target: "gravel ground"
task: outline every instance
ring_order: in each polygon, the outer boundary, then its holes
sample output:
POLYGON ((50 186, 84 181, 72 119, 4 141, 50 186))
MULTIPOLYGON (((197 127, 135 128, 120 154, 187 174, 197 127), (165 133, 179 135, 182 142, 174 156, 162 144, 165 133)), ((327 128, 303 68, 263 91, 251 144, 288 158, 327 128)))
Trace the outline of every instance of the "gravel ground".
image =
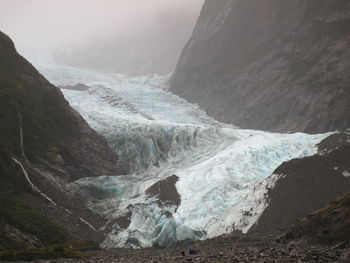
POLYGON ((313 246, 303 246, 293 245, 285 246, 277 243, 270 237, 259 238, 253 237, 238 239, 232 235, 226 236, 192 244, 190 247, 196 250, 197 254, 189 255, 189 247, 174 249, 140 249, 136 250, 128 249, 118 249, 106 251, 99 251, 91 252, 91 257, 84 259, 68 259, 42 260, 32 261, 39 263, 63 263, 67 262, 74 263, 137 263, 148 262, 152 263, 167 262, 199 262, 232 263, 241 262, 249 263, 276 262, 315 263, 321 262, 338 263, 342 262, 350 263, 350 249, 335 249, 327 247, 313 246), (181 255, 183 251, 185 255, 181 255))

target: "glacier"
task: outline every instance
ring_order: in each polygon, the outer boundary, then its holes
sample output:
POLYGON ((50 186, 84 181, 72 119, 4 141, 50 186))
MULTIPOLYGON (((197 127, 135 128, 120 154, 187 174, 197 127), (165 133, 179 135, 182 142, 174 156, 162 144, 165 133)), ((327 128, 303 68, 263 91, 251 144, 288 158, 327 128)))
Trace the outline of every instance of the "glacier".
POLYGON ((169 76, 152 75, 148 76, 130 77, 119 74, 99 72, 50 63, 35 64, 42 74, 54 84, 59 86, 83 83, 89 86, 89 90, 81 91, 62 89, 64 95, 74 109, 80 113, 93 129, 105 137, 118 156, 120 164, 125 167, 124 176, 102 176, 95 178, 84 178, 67 185, 68 194, 84 199, 89 209, 107 218, 109 232, 101 246, 106 248, 123 247, 141 248, 154 246, 167 247, 196 240, 208 238, 236 230, 240 230, 245 233, 252 227, 268 204, 265 198, 268 191, 282 175, 276 175, 272 172, 282 163, 294 158, 299 158, 315 154, 317 150, 316 145, 329 134, 308 135, 303 133, 283 134, 241 129, 214 120, 196 105, 191 104, 167 91, 169 76), (180 177, 174 186, 181 198, 180 204, 175 204, 167 200, 162 200, 157 196, 150 196, 146 191, 154 184, 173 175, 180 177))

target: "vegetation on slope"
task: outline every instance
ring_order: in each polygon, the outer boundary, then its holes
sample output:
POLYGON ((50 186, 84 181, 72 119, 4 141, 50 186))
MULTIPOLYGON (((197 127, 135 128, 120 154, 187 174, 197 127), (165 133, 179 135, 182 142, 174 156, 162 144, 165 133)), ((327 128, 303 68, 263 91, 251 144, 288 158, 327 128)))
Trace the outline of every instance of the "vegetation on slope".
MULTIPOLYGON (((60 90, 48 82, 31 64, 18 54, 13 43, 8 36, 0 32, 0 179, 0 250, 40 247, 67 242, 72 239, 63 228, 50 220, 47 209, 50 204, 30 187, 19 165, 14 162, 12 158, 15 158, 21 162, 34 182, 47 190, 53 188, 43 176, 38 174, 33 167, 39 168, 43 171, 60 171, 55 176, 60 183, 64 184, 84 176, 94 176, 100 173, 107 174, 116 174, 116 158, 104 139, 97 135, 78 114, 72 109, 64 98, 60 90)), ((57 199, 61 200, 60 191, 50 192, 57 199)), ((56 216, 50 215, 51 219, 56 216)))
POLYGON ((315 212, 293 225, 282 239, 283 241, 287 241, 303 239, 312 242, 319 242, 327 244, 334 244, 342 242, 350 244, 350 193, 331 203, 322 209, 315 212))
MULTIPOLYGON (((24 178, 21 170, 12 160, 12 155, 22 159, 20 140, 20 125, 22 125, 24 133, 24 146, 27 158, 33 162, 38 157, 50 161, 54 156, 49 152, 60 146, 56 145, 64 140, 68 133, 74 132, 77 128, 66 108, 68 104, 62 99, 58 99, 60 95, 58 89, 50 85, 25 59, 18 55, 11 40, 5 35, 0 32, 0 145, 0 219, 2 223, 12 226, 22 232, 35 236, 43 246, 65 242, 69 239, 67 233, 60 227, 52 223, 33 206, 39 197, 31 191, 24 178)), ((23 248, 23 242, 14 240, 10 233, 0 231, 0 249, 19 248, 23 248)))

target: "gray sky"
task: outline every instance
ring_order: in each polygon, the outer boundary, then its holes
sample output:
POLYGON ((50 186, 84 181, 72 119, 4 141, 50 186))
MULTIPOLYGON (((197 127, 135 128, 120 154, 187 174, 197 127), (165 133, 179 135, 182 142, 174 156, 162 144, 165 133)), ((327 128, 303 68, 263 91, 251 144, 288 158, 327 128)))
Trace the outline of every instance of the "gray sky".
POLYGON ((61 47, 65 45, 81 45, 86 44, 97 39, 108 39, 110 36, 134 34, 135 32, 142 31, 153 24, 157 18, 173 12, 187 14, 194 17, 198 16, 203 0, 0 0, 0 30, 9 35, 15 42, 17 46, 29 48, 32 47, 61 47))

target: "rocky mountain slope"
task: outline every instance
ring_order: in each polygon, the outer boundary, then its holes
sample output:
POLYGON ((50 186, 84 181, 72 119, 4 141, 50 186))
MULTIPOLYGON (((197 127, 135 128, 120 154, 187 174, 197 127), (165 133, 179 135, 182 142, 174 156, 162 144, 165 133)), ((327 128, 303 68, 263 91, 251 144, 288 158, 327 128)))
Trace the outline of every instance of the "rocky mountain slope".
POLYGON ((284 236, 280 237, 280 241, 287 242, 298 240, 306 241, 309 243, 314 243, 337 244, 343 246, 350 246, 350 194, 348 194, 332 202, 323 208, 311 214, 299 221, 290 228, 284 236))
POLYGON ((80 201, 71 199, 65 196, 65 185, 82 177, 114 174, 118 174, 117 159, 105 140, 89 127, 80 115, 70 107, 58 88, 49 83, 31 64, 18 54, 12 41, 4 34, 0 32, 0 178, 0 223, 1 227, 0 236, 0 249, 35 247, 65 242, 73 238, 84 239, 96 239, 99 235, 93 225, 97 227, 103 223, 103 219, 88 211, 80 201))
MULTIPOLYGON (((331 135, 322 141, 318 146, 319 154, 313 156, 300 159, 295 159, 284 163, 274 171, 274 175, 280 175, 275 186, 267 192, 268 205, 251 231, 258 232, 274 232, 283 229, 288 229, 291 225, 317 210, 325 206, 332 201, 350 192, 350 135, 349 130, 345 132, 331 135)), ((330 220, 323 218, 323 215, 314 214, 311 222, 305 223, 304 231, 306 235, 306 227, 316 222, 323 222, 319 227, 324 229, 330 228, 329 234, 339 226, 346 225, 349 218, 346 217, 348 208, 345 206, 337 206, 332 208, 338 210, 339 214, 344 215, 337 222, 334 218, 330 220)), ((310 230, 310 236, 319 235, 318 230, 314 225, 314 229, 310 230)), ((298 234, 302 235, 301 229, 298 234)))
POLYGON ((346 0, 334 1, 330 0, 290 1, 266 0, 228 0, 216 1, 206 0, 191 38, 185 47, 171 81, 171 91, 205 108, 210 115, 221 121, 232 123, 243 128, 248 128, 286 132, 292 131, 320 132, 348 128, 350 124, 350 48, 350 2, 346 0))

